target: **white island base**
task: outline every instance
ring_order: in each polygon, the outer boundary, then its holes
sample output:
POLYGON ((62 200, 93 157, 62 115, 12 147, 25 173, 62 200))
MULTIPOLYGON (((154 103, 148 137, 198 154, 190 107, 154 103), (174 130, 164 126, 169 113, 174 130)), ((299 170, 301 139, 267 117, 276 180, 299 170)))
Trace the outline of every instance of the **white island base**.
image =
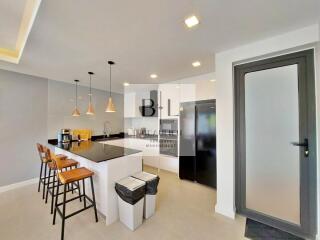
MULTIPOLYGON (((118 203, 117 194, 115 190, 115 182, 121 179, 129 176, 142 170, 142 153, 137 153, 97 163, 80 156, 74 154, 62 149, 56 147, 55 150, 56 154, 63 154, 79 162, 79 167, 85 167, 91 170, 95 173, 93 177, 95 194, 97 207, 97 210, 105 217, 106 225, 109 225, 115 222, 119 219, 118 203)), ((85 180, 86 184, 85 186, 86 190, 86 194, 92 198, 91 191, 90 181, 85 180)))

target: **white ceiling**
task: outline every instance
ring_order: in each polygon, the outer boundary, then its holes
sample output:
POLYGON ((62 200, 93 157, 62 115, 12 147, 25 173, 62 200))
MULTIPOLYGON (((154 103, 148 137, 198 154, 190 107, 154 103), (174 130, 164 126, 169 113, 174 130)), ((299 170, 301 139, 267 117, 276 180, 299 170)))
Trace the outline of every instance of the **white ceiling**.
POLYGON ((0 3, 0 47, 3 48, 14 50, 16 49, 16 44, 19 33, 21 21, 22 19, 26 3, 27 0, 1 0, 0 3))
MULTIPOLYGON (((206 73, 214 71, 214 53, 312 24, 319 22, 319 0, 177 0, 161 0, 157 1, 143 0, 136 1, 128 0, 107 0, 99 1, 77 0, 53 0, 42 2, 19 64, 0 62, 0 68, 71 83, 77 78, 84 85, 88 84, 87 71, 92 71, 96 73, 93 83, 93 87, 105 89, 107 73, 107 60, 112 59, 117 63, 114 67, 113 80, 117 91, 121 91, 123 82, 138 83, 147 83, 164 82, 206 73), (184 25, 184 19, 192 14, 198 15, 201 24, 194 29, 187 29, 184 25), (191 64, 195 60, 202 61, 202 66, 194 69, 191 64), (157 73, 159 77, 156 81, 149 78, 150 73, 157 73)), ((0 17, 1 27, 16 24, 10 22, 10 16, 4 19, 0 17)), ((11 0, 1 0, 7 3, 11 0)), ((7 39, 12 38, 9 33, 7 39)), ((17 11, 20 11, 18 3, 17 11)))

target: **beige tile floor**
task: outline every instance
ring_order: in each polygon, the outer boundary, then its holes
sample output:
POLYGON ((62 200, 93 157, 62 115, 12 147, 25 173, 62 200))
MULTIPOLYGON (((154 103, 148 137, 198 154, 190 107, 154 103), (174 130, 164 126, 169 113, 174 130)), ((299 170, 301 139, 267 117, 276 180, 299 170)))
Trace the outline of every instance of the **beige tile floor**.
MULTIPOLYGON (((117 240, 142 240, 146 239, 173 240, 177 239, 194 240, 204 240, 208 239, 231 240, 244 239, 245 218, 237 216, 236 220, 231 220, 220 215, 214 213, 215 197, 215 191, 207 187, 186 181, 182 181, 174 174, 164 171, 160 171, 160 179, 156 214, 151 218, 143 223, 143 225, 133 232, 129 230, 119 222, 113 224, 107 227, 102 217, 99 218, 99 222, 95 224, 93 210, 91 209, 67 220, 66 225, 65 239, 90 240, 100 239, 117 240)), ((36 185, 29 186, 10 191, 0 194, 0 240, 33 240, 37 239, 52 240, 60 239, 61 222, 59 216, 56 226, 51 225, 52 217, 49 213, 49 204, 45 205, 36 189, 36 185)), ((77 201, 70 204, 69 210, 75 209, 81 207, 80 203, 77 201)), ((145 170, 151 172, 156 172, 156 170, 146 166, 145 170)))

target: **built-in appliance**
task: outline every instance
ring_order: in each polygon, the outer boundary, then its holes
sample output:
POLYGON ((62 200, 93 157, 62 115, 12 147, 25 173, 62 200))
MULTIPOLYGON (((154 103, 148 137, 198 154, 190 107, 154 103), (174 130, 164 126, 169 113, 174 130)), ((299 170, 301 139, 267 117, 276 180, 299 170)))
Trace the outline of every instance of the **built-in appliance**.
POLYGON ((70 129, 61 129, 61 130, 58 134, 58 142, 61 143, 68 143, 73 140, 72 139, 71 131, 70 129))
POLYGON ((159 132, 160 140, 160 154, 163 154, 177 157, 178 155, 178 119, 160 119, 160 128, 159 132))
POLYGON ((215 100, 206 100, 202 101, 181 103, 180 108, 180 142, 179 165, 179 176, 181 179, 185 179, 197 182, 211 187, 216 188, 216 121, 215 100))

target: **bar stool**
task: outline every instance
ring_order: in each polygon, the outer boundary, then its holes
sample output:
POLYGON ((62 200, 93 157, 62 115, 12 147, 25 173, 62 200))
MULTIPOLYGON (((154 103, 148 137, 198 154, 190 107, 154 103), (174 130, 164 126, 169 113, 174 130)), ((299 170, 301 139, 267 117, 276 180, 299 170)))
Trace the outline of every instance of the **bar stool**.
MULTIPOLYGON (((49 150, 49 149, 45 148, 46 154, 46 158, 50 160, 49 164, 48 162, 49 173, 46 191, 45 203, 47 203, 48 199, 48 195, 50 192, 51 198, 51 210, 50 212, 52 215, 53 211, 53 206, 55 194, 55 187, 59 184, 57 180, 56 179, 57 170, 64 171, 72 170, 72 168, 77 168, 78 162, 72 159, 66 159, 59 157, 62 155, 56 155, 49 150), (53 161, 52 158, 56 158, 60 159, 61 163, 60 169, 57 169, 56 165, 53 161), (53 173, 52 175, 50 174, 53 173), (52 177, 52 182, 51 180, 52 177)), ((76 183, 70 184, 68 186, 68 192, 72 191, 74 194, 74 190, 78 190, 79 196, 80 196, 80 185, 78 181, 76 183)), ((59 193, 59 195, 60 195, 64 193, 59 193)), ((80 202, 81 202, 81 198, 80 197, 80 202)))
POLYGON ((61 240, 65 239, 64 238, 65 220, 92 207, 94 208, 95 220, 98 223, 98 218, 96 206, 95 195, 92 175, 93 177, 94 173, 88 169, 83 167, 78 168, 67 171, 61 171, 63 164, 63 160, 56 157, 48 150, 47 153, 53 161, 55 165, 57 170, 56 175, 58 183, 56 188, 55 201, 55 205, 53 219, 53 225, 55 225, 56 217, 56 213, 58 212, 62 219, 61 240), (68 184, 73 184, 78 181, 82 181, 83 185, 83 193, 76 197, 67 200, 66 197, 68 184), (80 198, 80 200, 83 196, 84 207, 83 208, 68 215, 66 215, 66 203, 67 203, 80 198), (92 200, 87 196, 85 192, 85 180, 89 178, 90 180, 92 195, 92 200), (58 199, 59 197, 59 188, 62 184, 63 188, 63 201, 59 203, 58 199), (91 204, 88 206, 85 204, 87 199, 91 204), (59 208, 62 204, 62 212, 60 208, 59 208))
MULTIPOLYGON (((45 197, 45 191, 47 184, 47 179, 49 178, 47 175, 48 164, 50 161, 51 160, 46 157, 46 147, 38 143, 36 144, 37 148, 41 163, 39 179, 38 186, 38 192, 40 192, 41 184, 43 185, 42 191, 43 190, 42 198, 44 199, 45 197), (44 170, 44 175, 43 173, 44 170)), ((67 157, 67 156, 60 154, 56 156, 62 159, 66 159, 67 157)))

